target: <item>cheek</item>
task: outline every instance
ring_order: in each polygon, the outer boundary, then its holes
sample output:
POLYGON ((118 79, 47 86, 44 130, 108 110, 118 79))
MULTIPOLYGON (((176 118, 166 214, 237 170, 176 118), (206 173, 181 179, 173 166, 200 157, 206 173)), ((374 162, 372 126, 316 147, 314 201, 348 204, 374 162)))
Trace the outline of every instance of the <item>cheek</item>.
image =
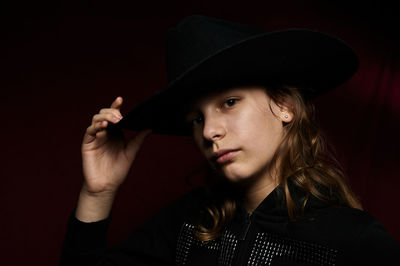
POLYGON ((283 132, 283 128, 280 120, 271 115, 260 115, 249 117, 247 118, 246 129, 241 136, 244 146, 244 148, 248 150, 250 154, 248 155, 254 156, 255 160, 261 160, 263 161, 273 156, 274 153, 280 143, 283 132))

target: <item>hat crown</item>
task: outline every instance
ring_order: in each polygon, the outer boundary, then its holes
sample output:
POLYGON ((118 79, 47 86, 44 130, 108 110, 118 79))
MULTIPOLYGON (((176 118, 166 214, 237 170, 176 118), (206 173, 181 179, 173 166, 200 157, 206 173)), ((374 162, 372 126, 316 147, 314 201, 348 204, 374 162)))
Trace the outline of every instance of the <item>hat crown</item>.
POLYGON ((172 82, 191 68, 219 51, 239 42, 257 35, 265 33, 262 29, 246 25, 198 15, 193 15, 184 19, 177 25, 169 30, 167 34, 166 45, 166 66, 168 83, 172 82))
MULTIPOLYGON (((152 127, 154 133, 178 135, 191 135, 191 130, 183 123, 184 106, 188 101, 213 90, 237 86, 283 84, 298 87, 305 99, 312 99, 338 86, 348 80, 355 72, 359 66, 358 58, 354 50, 341 40, 333 36, 310 29, 299 29, 295 28, 270 32, 265 32, 259 28, 199 15, 193 15, 185 19, 168 31, 166 40, 167 86, 133 108, 116 126, 132 130, 141 130, 152 127)), ((114 123, 108 126, 113 127, 114 123)))

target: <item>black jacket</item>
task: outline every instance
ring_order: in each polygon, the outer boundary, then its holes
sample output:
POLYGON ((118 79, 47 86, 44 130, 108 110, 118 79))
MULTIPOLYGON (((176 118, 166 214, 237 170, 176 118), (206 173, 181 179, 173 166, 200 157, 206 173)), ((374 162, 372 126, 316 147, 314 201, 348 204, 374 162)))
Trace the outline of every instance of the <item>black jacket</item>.
POLYGON ((282 190, 280 185, 249 215, 240 204, 230 225, 218 239, 208 242, 201 242, 194 238, 193 233, 200 209, 205 199, 205 190, 198 187, 162 209, 159 213, 133 232, 122 244, 106 249, 106 234, 110 218, 98 222, 90 223, 79 222, 72 213, 69 220, 61 258, 61 265, 208 265, 332 265, 400 265, 400 245, 393 237, 386 233, 380 222, 365 212, 353 208, 329 206, 314 198, 309 199, 304 218, 292 223, 288 217, 285 202, 281 200, 282 190))

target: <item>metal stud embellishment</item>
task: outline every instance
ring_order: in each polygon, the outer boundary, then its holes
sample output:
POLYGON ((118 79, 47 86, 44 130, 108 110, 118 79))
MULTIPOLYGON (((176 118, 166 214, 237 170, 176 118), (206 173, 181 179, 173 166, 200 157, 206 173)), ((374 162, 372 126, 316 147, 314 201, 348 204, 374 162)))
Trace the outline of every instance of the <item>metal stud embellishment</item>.
MULTIPOLYGON (((290 261, 304 263, 308 265, 328 266, 332 266, 336 265, 336 260, 338 251, 318 244, 302 241, 264 232, 257 234, 254 242, 250 244, 252 247, 249 259, 247 265, 273 265, 274 259, 283 258, 290 261)), ((195 226, 184 222, 181 228, 176 249, 176 265, 187 265, 190 252, 193 248, 200 247, 210 251, 215 251, 218 255, 218 265, 223 266, 228 265, 232 265, 234 256, 238 245, 238 239, 232 232, 226 231, 218 239, 204 242, 199 240, 194 237, 195 226)))
POLYGON ((218 261, 218 265, 231 265, 235 252, 238 241, 234 235, 228 231, 225 231, 218 240, 206 241, 200 241, 194 237, 193 233, 194 233, 195 226, 187 223, 184 223, 181 228, 181 230, 178 239, 176 250, 176 260, 175 258, 176 265, 186 265, 188 256, 191 248, 196 247, 202 247, 211 250, 219 251, 218 261))
POLYGON ((193 235, 194 226, 186 223, 184 223, 181 228, 177 244, 176 251, 176 255, 175 262, 176 260, 176 265, 185 265, 186 263, 189 252, 189 250, 193 243, 195 239, 193 235))
POLYGON ((221 238, 221 250, 220 255, 218 261, 218 265, 231 265, 234 256, 238 241, 235 235, 227 231, 225 231, 221 238))
POLYGON ((337 250, 336 250, 316 244, 297 240, 266 233, 258 233, 256 237, 250 257, 248 261, 248 265, 271 265, 272 260, 276 257, 282 257, 289 260, 297 262, 306 263, 310 265, 319 265, 334 266, 336 263, 337 250))

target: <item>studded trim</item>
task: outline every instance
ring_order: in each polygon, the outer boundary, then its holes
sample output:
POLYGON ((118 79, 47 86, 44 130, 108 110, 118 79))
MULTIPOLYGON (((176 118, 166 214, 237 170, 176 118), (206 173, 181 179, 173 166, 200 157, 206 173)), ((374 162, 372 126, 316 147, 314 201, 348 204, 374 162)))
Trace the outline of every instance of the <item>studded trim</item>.
POLYGON ((220 239, 216 240, 208 241, 200 241, 193 236, 195 226, 185 222, 181 228, 177 244, 176 255, 176 265, 186 265, 188 256, 191 248, 195 246, 202 247, 212 250, 220 251, 218 259, 218 265, 231 265, 236 248, 237 244, 237 240, 235 236, 231 233, 229 231, 225 231, 222 235, 220 239))
POLYGON ((336 250, 312 243, 296 240, 267 233, 258 233, 256 236, 255 242, 247 265, 271 265, 272 260, 276 257, 283 257, 293 261, 305 263, 312 265, 317 265, 332 266, 336 264, 337 249, 336 250))
POLYGON ((220 255, 218 261, 218 265, 231 265, 234 257, 238 241, 236 237, 231 233, 229 231, 225 231, 221 238, 221 250, 220 255))
MULTIPOLYGON (((310 265, 331 266, 336 265, 337 250, 326 247, 321 245, 280 236, 264 232, 261 232, 256 235, 247 265, 271 265, 274 258, 281 257, 296 262, 306 263, 310 265)), ((219 251, 218 262, 220 266, 232 265, 233 260, 238 243, 237 237, 231 232, 225 231, 219 239, 211 241, 200 241, 195 238, 193 234, 196 226, 184 222, 181 228, 177 244, 176 253, 176 265, 180 266, 188 263, 187 259, 190 253, 191 248, 198 247, 203 247, 210 250, 219 251)))

